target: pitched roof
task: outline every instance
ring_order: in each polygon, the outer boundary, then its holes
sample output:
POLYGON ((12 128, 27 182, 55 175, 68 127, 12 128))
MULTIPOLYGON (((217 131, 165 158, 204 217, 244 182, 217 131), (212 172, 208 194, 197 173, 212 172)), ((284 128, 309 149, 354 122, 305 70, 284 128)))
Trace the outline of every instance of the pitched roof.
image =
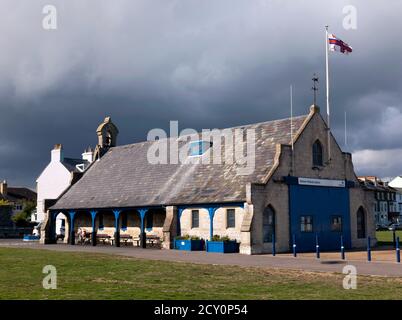
POLYGON ((7 195, 0 195, 1 198, 5 200, 12 201, 25 200, 32 201, 36 201, 37 196, 36 192, 35 192, 28 188, 24 187, 8 187, 7 190, 7 195))
MULTIPOLYGON (((64 193, 51 209, 117 208, 122 207, 134 207, 158 205, 193 204, 225 202, 244 202, 246 198, 246 184, 250 182, 255 183, 261 183, 273 166, 275 157, 277 144, 291 144, 290 126, 291 121, 289 118, 233 128, 231 130, 238 128, 247 129, 255 129, 256 140, 255 151, 255 171, 249 175, 238 175, 238 165, 225 163, 219 164, 150 164, 147 159, 147 152, 152 143, 148 141, 111 148, 102 158, 91 166, 80 180, 64 193)), ((299 130, 308 116, 293 117, 293 126, 295 135, 299 130)), ((222 148, 224 151, 224 144, 222 140, 222 148)))

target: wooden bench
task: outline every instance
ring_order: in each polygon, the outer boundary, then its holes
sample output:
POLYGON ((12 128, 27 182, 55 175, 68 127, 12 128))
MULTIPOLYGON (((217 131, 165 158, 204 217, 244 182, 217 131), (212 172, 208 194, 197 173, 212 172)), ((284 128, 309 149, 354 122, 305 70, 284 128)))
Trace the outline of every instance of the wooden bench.
MULTIPOLYGON (((161 240, 160 237, 159 237, 155 235, 147 235, 146 238, 146 243, 150 244, 153 247, 158 244, 160 244, 161 240)), ((138 247, 140 246, 141 238, 140 236, 133 238, 133 242, 136 242, 136 246, 138 247)))
POLYGON ((156 245, 159 245, 161 241, 160 237, 155 235, 147 235, 146 238, 147 243, 150 243, 152 247, 156 245))
POLYGON ((106 242, 109 242, 111 238, 111 236, 107 234, 103 234, 101 233, 96 235, 97 240, 99 240, 99 241, 104 243, 102 244, 106 244, 106 242))

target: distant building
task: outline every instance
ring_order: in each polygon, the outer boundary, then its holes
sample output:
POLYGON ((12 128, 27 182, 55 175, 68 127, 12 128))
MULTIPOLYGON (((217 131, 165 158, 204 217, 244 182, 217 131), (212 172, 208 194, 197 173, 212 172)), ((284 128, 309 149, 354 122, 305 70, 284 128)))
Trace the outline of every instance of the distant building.
POLYGON ((22 211, 25 207, 28 202, 36 202, 36 193, 30 189, 25 187, 9 187, 7 181, 0 182, 0 200, 6 201, 10 204, 12 215, 14 215, 22 211))
MULTIPOLYGON (((61 144, 56 144, 54 148, 51 152, 51 159, 49 163, 37 179, 37 208, 36 213, 33 214, 32 221, 41 222, 45 219, 45 199, 48 200, 56 199, 73 183, 79 178, 93 160, 93 152, 91 148, 87 148, 80 159, 64 157, 63 148, 61 144)), ((58 223, 61 225, 64 223, 60 222, 58 223)))
POLYGON ((401 222, 402 224, 402 176, 397 176, 388 183, 388 185, 396 190, 397 190, 396 196, 396 200, 398 204, 398 210, 400 215, 399 218, 399 222, 401 222))
POLYGON ((373 176, 366 176, 362 177, 358 177, 364 187, 368 190, 372 191, 375 199, 374 205, 374 209, 376 224, 380 226, 387 226, 391 223, 395 222, 399 222, 401 213, 400 209, 402 205, 402 194, 396 189, 391 187, 388 183, 383 181, 377 177, 373 176))

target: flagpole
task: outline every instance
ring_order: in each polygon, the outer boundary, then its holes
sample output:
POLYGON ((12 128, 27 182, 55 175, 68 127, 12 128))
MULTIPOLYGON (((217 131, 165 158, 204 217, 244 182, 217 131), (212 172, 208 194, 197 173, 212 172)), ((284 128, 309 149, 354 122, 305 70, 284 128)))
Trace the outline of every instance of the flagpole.
POLYGON ((294 86, 290 85, 290 111, 291 133, 291 151, 292 151, 291 155, 291 159, 292 165, 291 164, 292 175, 294 175, 294 150, 293 131, 293 87, 294 86))
POLYGON ((327 130, 328 130, 327 134, 328 154, 328 162, 330 162, 331 158, 331 151, 330 130, 330 114, 329 93, 329 56, 328 35, 328 26, 325 26, 326 32, 325 40, 326 50, 326 97, 327 117, 327 130))

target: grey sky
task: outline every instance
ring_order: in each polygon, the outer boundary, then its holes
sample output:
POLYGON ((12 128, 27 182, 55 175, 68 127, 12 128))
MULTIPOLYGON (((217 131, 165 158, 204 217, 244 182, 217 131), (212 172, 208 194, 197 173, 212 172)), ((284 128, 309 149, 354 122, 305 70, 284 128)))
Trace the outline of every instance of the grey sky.
POLYGON ((144 140, 148 131, 155 127, 168 128, 169 120, 178 120, 181 128, 191 127, 196 129, 233 126, 289 116, 289 85, 294 84, 295 114, 305 114, 312 101, 311 78, 314 72, 320 76, 319 104, 325 113, 324 88, 324 25, 329 24, 331 31, 354 48, 352 55, 331 54, 332 116, 333 130, 343 148, 344 114, 347 110, 349 146, 345 150, 353 151, 356 173, 377 175, 382 177, 402 174, 400 159, 402 155, 402 70, 401 66, 402 46, 400 40, 402 2, 395 0, 381 1, 353 0, 348 1, 234 0, 126 0, 103 1, 97 0, 1 0, 0 40, 0 179, 8 179, 10 184, 34 186, 36 178, 49 160, 50 150, 55 143, 63 143, 66 156, 78 157, 86 146, 96 144, 95 128, 109 114, 120 129, 119 145, 144 140), (58 11, 58 30, 47 31, 42 28, 42 10, 45 4, 54 4, 58 11), (342 25, 344 5, 354 5, 357 10, 357 30, 345 30, 342 25))

